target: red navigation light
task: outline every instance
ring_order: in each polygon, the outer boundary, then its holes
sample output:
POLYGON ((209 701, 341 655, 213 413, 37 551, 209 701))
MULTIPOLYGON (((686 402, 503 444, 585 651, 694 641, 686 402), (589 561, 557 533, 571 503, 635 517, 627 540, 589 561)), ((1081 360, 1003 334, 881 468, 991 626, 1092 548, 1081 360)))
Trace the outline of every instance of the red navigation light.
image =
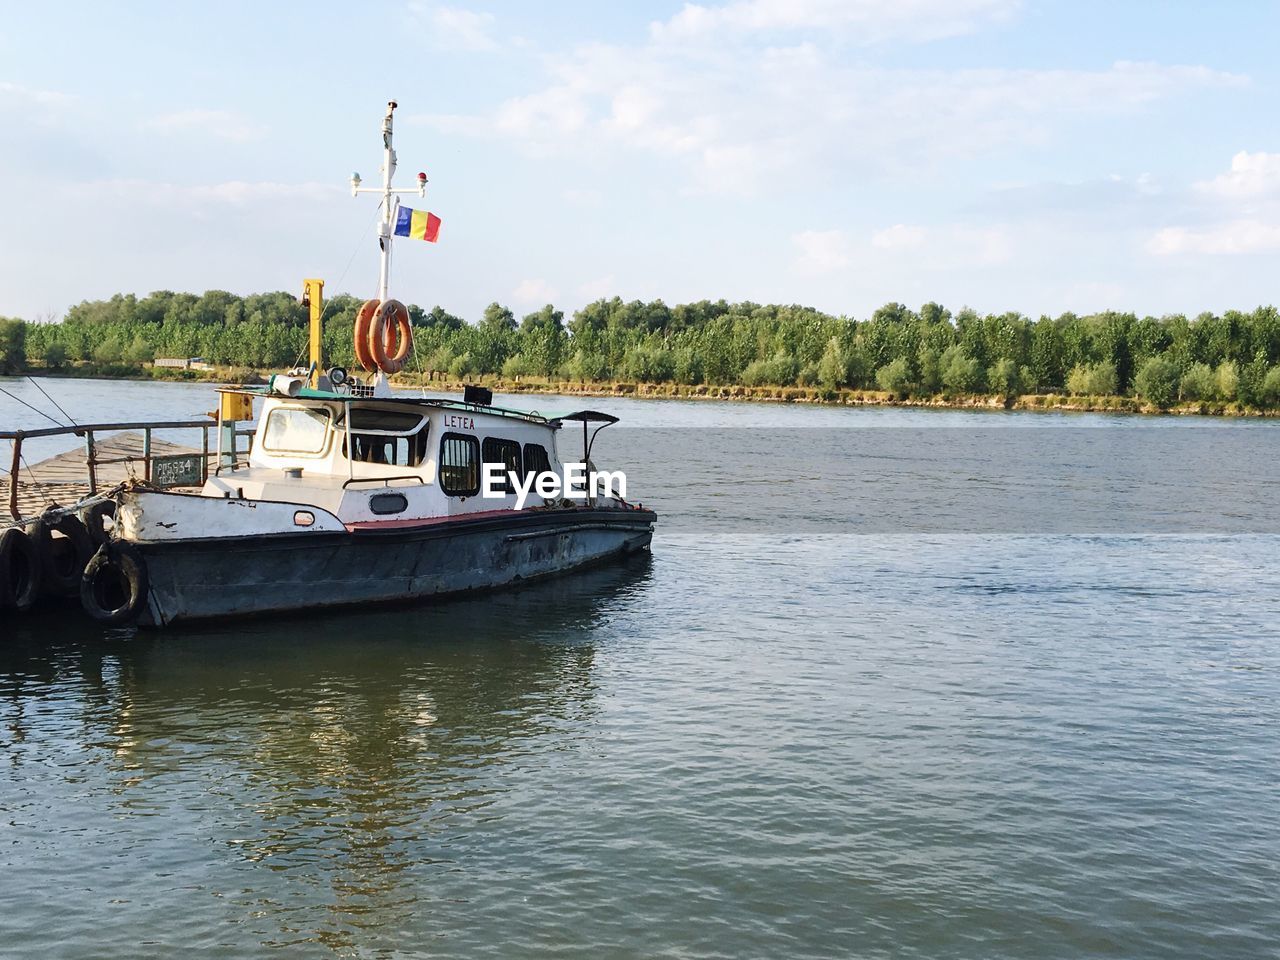
POLYGON ((417 178, 420 183, 424 183, 428 180, 425 172, 420 172, 417 174, 417 178))

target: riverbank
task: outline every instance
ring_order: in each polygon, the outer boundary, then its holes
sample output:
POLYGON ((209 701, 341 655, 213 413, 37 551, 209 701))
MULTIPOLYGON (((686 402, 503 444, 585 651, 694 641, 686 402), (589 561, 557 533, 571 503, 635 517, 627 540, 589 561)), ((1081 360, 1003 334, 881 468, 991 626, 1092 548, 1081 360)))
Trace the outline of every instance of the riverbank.
MULTIPOLYGON (((1190 401, 1162 409, 1132 396, 1076 396, 1061 394, 1028 394, 1010 397, 983 394, 947 395, 941 394, 925 397, 905 396, 884 391, 840 388, 725 385, 684 385, 668 383, 604 383, 523 380, 483 377, 473 380, 500 393, 573 395, 591 397, 631 397, 655 399, 708 400, 778 403, 802 403, 842 406, 1089 412, 1259 417, 1280 416, 1280 410, 1261 410, 1230 401, 1190 401)), ((423 386, 441 391, 462 392, 463 381, 413 377, 408 381, 396 377, 395 384, 401 386, 423 386)))
MULTIPOLYGON (((843 388, 655 383, 570 381, 525 377, 478 376, 464 380, 438 375, 405 373, 392 377, 392 386, 461 393, 465 383, 480 384, 502 394, 548 394, 590 397, 629 397, 655 399, 708 400, 777 403, 803 403, 839 406, 1086 412, 1197 416, 1280 417, 1280 409, 1260 409, 1232 401, 1188 401, 1161 408, 1136 397, 1112 395, 1025 394, 1009 397, 981 394, 939 394, 925 397, 897 394, 885 391, 843 388)), ((152 381, 265 384, 264 374, 247 368, 225 367, 197 370, 115 364, 68 367, 58 371, 31 369, 28 375, 53 378, 89 378, 152 381)))

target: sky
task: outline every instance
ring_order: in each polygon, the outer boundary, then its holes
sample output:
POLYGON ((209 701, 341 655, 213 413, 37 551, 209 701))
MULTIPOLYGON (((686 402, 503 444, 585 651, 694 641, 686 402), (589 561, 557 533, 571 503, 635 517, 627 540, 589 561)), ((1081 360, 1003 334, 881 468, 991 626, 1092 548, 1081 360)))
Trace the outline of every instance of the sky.
POLYGON ((350 172, 379 181, 381 115, 394 98, 400 183, 428 172, 427 207, 444 221, 439 243, 397 242, 392 295, 474 319, 495 299, 522 314, 551 302, 568 313, 601 296, 686 302, 703 298, 803 304, 861 319, 888 301, 1037 315, 1119 309, 1154 315, 1252 307, 1277 301, 1280 256, 1280 1, 732 0, 697 3, 477 2, 38 4, 3 0, 0 19, 0 315, 48 321, 82 300, 158 290, 300 291, 303 277, 324 277, 328 293, 377 294, 376 198, 349 194, 350 172))

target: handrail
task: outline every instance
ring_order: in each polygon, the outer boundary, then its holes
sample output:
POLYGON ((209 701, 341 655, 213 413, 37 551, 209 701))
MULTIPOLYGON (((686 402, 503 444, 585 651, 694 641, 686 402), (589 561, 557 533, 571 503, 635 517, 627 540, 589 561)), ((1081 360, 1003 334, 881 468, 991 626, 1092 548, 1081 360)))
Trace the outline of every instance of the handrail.
POLYGON ((405 480, 417 480, 420 485, 427 485, 428 481, 420 475, 400 475, 385 477, 358 477, 349 479, 343 482, 342 488, 346 489, 348 485, 355 483, 384 482, 388 484, 392 481, 405 480))
MULTIPOLYGON (((84 437, 87 484, 90 497, 97 493, 97 467, 110 464, 140 462, 144 464, 144 478, 150 482, 153 459, 152 436, 154 431, 197 429, 202 431, 201 458, 203 479, 207 479, 209 456, 209 431, 217 427, 217 421, 211 417, 197 420, 169 421, 132 421, 128 422, 81 424, 28 430, 0 431, 0 441, 9 440, 13 443, 12 462, 8 475, 9 486, 8 511, 14 520, 21 520, 18 499, 22 445, 24 440, 60 436, 84 437), (96 455, 95 433, 143 430, 143 456, 98 459, 96 455)), ((253 435, 253 430, 235 430, 236 435, 253 435)))
POLYGON ((187 421, 155 421, 96 424, 83 424, 53 428, 41 428, 29 430, 0 431, 0 440, 13 440, 23 438, 33 438, 63 435, 83 436, 86 432, 140 429, 169 429, 216 427, 216 421, 209 419, 187 421))

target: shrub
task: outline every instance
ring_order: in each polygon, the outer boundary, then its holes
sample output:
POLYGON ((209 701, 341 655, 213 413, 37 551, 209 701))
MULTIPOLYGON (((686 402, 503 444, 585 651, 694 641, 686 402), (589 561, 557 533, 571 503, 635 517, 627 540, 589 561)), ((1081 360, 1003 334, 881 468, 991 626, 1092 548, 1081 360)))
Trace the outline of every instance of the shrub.
POLYGON ((621 366, 623 376, 630 380, 651 383, 663 382, 671 380, 674 366, 670 352, 661 347, 645 344, 638 344, 628 349, 624 355, 621 366))
POLYGON ((471 376, 479 372, 478 365, 469 350, 453 358, 448 367, 448 372, 456 379, 463 379, 471 376))
POLYGON ((1011 359, 1001 359, 988 370, 988 380, 991 391, 1006 398, 1018 395, 1022 388, 1022 377, 1016 364, 1011 359))
POLYGON ((742 374, 742 382, 748 386, 777 385, 793 385, 799 372, 799 366, 794 357, 784 351, 780 351, 767 360, 757 360, 747 365, 742 374))
POLYGON ((147 363, 155 360, 155 350, 143 339, 141 335, 137 335, 127 347, 122 351, 122 359, 131 363, 147 363))
POLYGON ((66 347, 62 343, 54 342, 49 345, 44 352, 43 357, 46 367, 52 370, 59 370, 64 367, 68 359, 66 347))
POLYGON ((122 358, 123 348, 118 338, 112 336, 106 338, 95 347, 92 352, 92 359, 101 364, 110 364, 119 362, 122 358))
POLYGON ((1067 383, 1068 392, 1074 395, 1112 395, 1116 393, 1118 386, 1115 366, 1111 362, 1105 361, 1088 365, 1077 365, 1068 376, 1067 383))
POLYGON ((877 369, 875 377, 877 383, 881 390, 898 395, 904 395, 910 391, 913 385, 910 367, 905 358, 900 357, 877 369))
POLYGON ((1195 363, 1188 367, 1182 376, 1179 385, 1179 395, 1182 400, 1200 401, 1213 399, 1216 392, 1214 372, 1207 364, 1195 363))
POLYGON ((1223 361, 1214 372, 1214 394, 1216 398, 1225 401, 1230 401, 1236 399, 1238 390, 1238 372, 1235 363, 1231 361, 1223 361))
POLYGON ((566 370, 570 378, 585 381, 602 381, 608 379, 609 373, 608 359, 601 352, 577 350, 566 366, 566 370))
POLYGON ((828 388, 834 388, 848 382, 849 371, 847 359, 838 339, 833 337, 829 341, 815 371, 817 382, 828 388))
POLYGON ((943 386, 949 391, 960 393, 969 393, 979 391, 983 385, 983 375, 981 366, 976 359, 970 356, 959 346, 952 346, 945 351, 941 359, 941 377, 943 386))
POLYGON ((502 363, 501 372, 504 377, 514 379, 530 375, 533 371, 532 364, 521 354, 516 353, 510 356, 502 363))
POLYGON ((1171 405, 1177 398, 1179 384, 1181 377, 1181 369, 1175 361, 1163 356, 1155 356, 1147 359, 1138 370, 1134 380, 1135 394, 1163 409, 1171 405))
POLYGON ((1266 405, 1265 388, 1265 380, 1268 370, 1265 360, 1261 357, 1256 357, 1253 361, 1238 368, 1237 395, 1238 399, 1247 406, 1259 407, 1266 405))
POLYGON ((1264 377, 1260 393, 1263 404, 1267 406, 1273 406, 1280 405, 1280 366, 1269 370, 1264 377))
POLYGON ((942 373, 940 356, 937 351, 924 346, 918 353, 919 376, 918 387, 919 393, 932 395, 938 393, 942 387, 942 373))
POLYGON ((694 385, 701 384, 704 379, 703 363, 699 352, 690 347, 683 347, 673 351, 673 378, 677 383, 685 385, 694 385))

